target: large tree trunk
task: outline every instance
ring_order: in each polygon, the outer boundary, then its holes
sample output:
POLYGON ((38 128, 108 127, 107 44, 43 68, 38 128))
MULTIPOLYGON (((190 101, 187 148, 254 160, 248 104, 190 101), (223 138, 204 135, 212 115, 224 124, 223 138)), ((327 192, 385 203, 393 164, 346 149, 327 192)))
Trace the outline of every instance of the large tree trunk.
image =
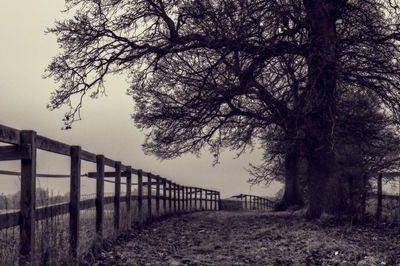
POLYGON ((337 17, 339 5, 343 1, 327 0, 304 0, 304 4, 307 15, 307 21, 309 28, 310 48, 307 60, 309 77, 308 82, 308 105, 309 109, 306 115, 306 138, 309 182, 308 186, 309 198, 309 208, 307 214, 308 218, 318 218, 322 213, 324 205, 324 197, 326 189, 327 181, 334 176, 335 162, 335 158, 333 150, 333 136, 335 113, 335 96, 337 75, 336 70, 336 29, 335 22, 337 17))
POLYGON ((299 154, 296 146, 290 145, 294 147, 289 147, 286 152, 285 161, 285 191, 280 206, 279 206, 281 210, 287 209, 290 206, 303 206, 304 202, 302 196, 300 192, 299 183, 299 154))

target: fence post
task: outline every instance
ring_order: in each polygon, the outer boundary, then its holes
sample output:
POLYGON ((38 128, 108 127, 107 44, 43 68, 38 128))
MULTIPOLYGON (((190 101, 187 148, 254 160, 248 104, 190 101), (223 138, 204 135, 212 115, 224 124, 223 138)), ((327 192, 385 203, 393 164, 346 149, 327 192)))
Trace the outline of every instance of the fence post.
POLYGON ((193 209, 193 202, 192 204, 193 197, 192 192, 193 194, 193 188, 191 187, 190 186, 189 191, 190 195, 189 193, 190 197, 190 205, 189 208, 191 212, 193 209))
POLYGON ((208 193, 210 197, 209 198, 209 210, 211 210, 212 212, 213 208, 213 191, 211 190, 209 190, 208 193))
POLYGON ((104 155, 97 155, 96 158, 97 171, 96 188, 96 232, 98 237, 102 237, 103 229, 104 206, 104 164, 105 158, 104 160, 104 155))
POLYGON ((152 175, 153 174, 149 173, 147 175, 148 178, 146 179, 148 180, 147 185, 147 190, 148 212, 148 221, 151 221, 152 219, 152 175))
POLYGON ((379 222, 381 220, 382 214, 382 173, 380 173, 378 177, 378 181, 377 188, 378 196, 377 209, 376 218, 379 222))
POLYGON ((215 204, 214 209, 215 211, 219 210, 217 208, 217 191, 214 191, 215 204))
POLYGON ((200 196, 199 201, 200 199, 200 210, 203 210, 203 197, 202 193, 203 195, 203 191, 200 187, 199 189, 199 192, 200 196))
POLYGON ((177 184, 176 186, 177 190, 177 198, 178 208, 178 212, 182 211, 181 210, 181 196, 180 198, 181 190, 181 186, 177 184))
POLYGON ((205 191, 204 195, 205 193, 205 200, 204 198, 205 202, 205 210, 208 210, 208 190, 207 189, 203 190, 205 191))
POLYGON ((254 199, 254 205, 256 210, 260 209, 259 208, 258 203, 259 203, 259 199, 258 196, 255 196, 254 199))
POLYGON ((218 211, 221 210, 221 203, 220 192, 218 192, 218 211))
POLYGON ((185 212, 186 199, 185 190, 185 186, 181 186, 182 196, 182 211, 185 212))
POLYGON ((259 198, 257 195, 255 198, 255 203, 256 209, 259 209, 259 198))
POLYGON ((214 190, 211 190, 211 210, 215 210, 216 202, 216 195, 214 190))
POLYGON ((33 261, 33 256, 35 240, 35 218, 36 196, 36 165, 37 161, 36 154, 36 132, 34 131, 23 130, 20 134, 21 141, 21 145, 30 145, 31 149, 30 154, 30 159, 21 159, 21 180, 20 211, 21 215, 20 232, 20 265, 30 265, 33 261))
POLYGON ((198 195, 197 187, 194 187, 194 210, 196 211, 198 209, 197 204, 197 193, 198 195))
POLYGON ((131 176, 132 174, 132 170, 131 166, 127 166, 127 170, 126 185, 126 203, 128 219, 127 218, 128 228, 127 227, 128 231, 131 227, 132 218, 131 203, 131 192, 132 180, 131 176))
POLYGON ((168 180, 167 182, 168 184, 169 192, 168 196, 169 204, 169 212, 167 213, 171 214, 172 212, 172 181, 168 180))
POLYGON ((138 180, 138 209, 139 221, 139 225, 142 225, 144 220, 143 213, 143 174, 141 169, 140 168, 137 172, 138 180))
POLYGON ((190 197, 189 192, 189 187, 185 187, 186 191, 186 211, 187 211, 191 210, 189 208, 189 195, 190 197))
POLYGON ((187 203, 188 203, 187 200, 188 199, 187 188, 186 186, 183 186, 182 192, 184 196, 183 197, 183 201, 184 211, 187 211, 187 206, 188 208, 187 203))
POLYGON ((166 193, 167 195, 166 191, 167 191, 166 185, 167 181, 165 178, 162 178, 163 192, 163 215, 166 215, 167 213, 166 208, 167 210, 166 206, 167 198, 166 193))
POLYGON ((156 216, 159 217, 160 217, 160 178, 159 176, 155 176, 156 182, 156 216))
POLYGON ((209 190, 210 200, 210 204, 209 208, 212 212, 213 208, 213 202, 214 204, 213 199, 213 191, 211 190, 209 190))
POLYGON ((177 212, 177 187, 176 183, 172 183, 173 185, 174 202, 174 214, 178 213, 177 212))
POLYGON ((185 186, 181 185, 180 186, 181 204, 181 211, 184 212, 185 210, 185 186))
POLYGON ((79 204, 80 200, 80 186, 81 164, 81 155, 80 157, 81 150, 81 146, 71 146, 70 150, 71 152, 70 175, 70 211, 69 219, 70 235, 70 244, 71 254, 73 259, 73 263, 77 265, 78 252, 77 251, 79 243, 79 230, 80 208, 79 204))
POLYGON ((209 190, 208 193, 210 197, 209 202, 209 210, 213 210, 213 191, 211 190, 209 190))
POLYGON ((121 186, 120 188, 121 182, 121 163, 122 162, 119 161, 115 162, 115 173, 116 171, 115 180, 115 186, 114 191, 115 189, 114 202, 114 230, 118 232, 120 228, 120 196, 121 186))

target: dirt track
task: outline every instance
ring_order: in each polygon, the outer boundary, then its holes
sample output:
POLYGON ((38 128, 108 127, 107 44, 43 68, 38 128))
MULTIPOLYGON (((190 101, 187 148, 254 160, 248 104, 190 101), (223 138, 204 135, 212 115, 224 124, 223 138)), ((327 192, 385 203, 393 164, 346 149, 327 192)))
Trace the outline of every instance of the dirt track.
POLYGON ((345 225, 334 226, 331 222, 320 220, 311 222, 301 217, 287 213, 247 212, 199 212, 166 219, 147 226, 139 232, 133 232, 98 253, 95 261, 86 261, 92 265, 265 265, 400 265, 400 240, 398 228, 385 229, 345 225))

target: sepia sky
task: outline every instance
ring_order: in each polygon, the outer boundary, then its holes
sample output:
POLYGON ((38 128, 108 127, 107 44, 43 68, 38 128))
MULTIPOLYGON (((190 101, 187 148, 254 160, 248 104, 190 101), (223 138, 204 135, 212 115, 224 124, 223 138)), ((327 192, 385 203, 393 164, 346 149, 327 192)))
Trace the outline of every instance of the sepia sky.
MULTIPOLYGON (((259 195, 274 195, 281 185, 275 184, 268 188, 263 185, 250 187, 247 182, 248 174, 245 169, 250 162, 257 163, 261 156, 259 149, 244 155, 238 159, 234 159, 235 153, 226 152, 222 154, 220 164, 212 167, 213 158, 205 151, 199 159, 190 154, 174 160, 162 161, 144 154, 141 148, 145 135, 136 128, 130 116, 133 110, 133 100, 125 94, 128 84, 124 76, 112 76, 105 81, 107 96, 95 100, 85 99, 81 115, 84 120, 74 124, 72 130, 64 131, 60 129, 63 125, 61 120, 66 109, 62 109, 50 112, 46 108, 51 91, 57 87, 53 80, 42 78, 44 70, 52 57, 61 52, 58 48, 55 37, 44 33, 46 27, 52 26, 55 20, 67 16, 60 12, 64 7, 64 0, 40 0, 38 1, 0 1, 0 8, 0 119, 0 123, 17 129, 33 129, 39 134, 72 145, 80 145, 84 149, 97 154, 103 154, 112 159, 119 160, 124 164, 148 171, 187 186, 196 186, 221 191, 223 197, 229 197, 235 194, 248 193, 259 195)), ((66 174, 69 170, 69 158, 44 152, 38 152, 38 173, 66 174)), ((68 180, 53 180, 40 178, 38 182, 40 186, 53 190, 57 193, 64 193, 69 190, 68 180)), ((18 177, 0 176, 0 193, 10 194, 18 190, 18 177)), ((0 162, 0 170, 19 171, 19 162, 0 162)), ((94 189, 90 182, 83 182, 82 193, 92 193, 94 189)), ((87 163, 83 165, 83 171, 94 171, 96 165, 87 163)))

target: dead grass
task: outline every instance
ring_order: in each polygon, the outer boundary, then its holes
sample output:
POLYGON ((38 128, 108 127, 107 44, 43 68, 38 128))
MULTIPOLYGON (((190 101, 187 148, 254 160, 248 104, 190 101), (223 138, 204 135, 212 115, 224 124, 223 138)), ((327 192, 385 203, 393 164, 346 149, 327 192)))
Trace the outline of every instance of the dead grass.
POLYGON ((242 212, 221 212, 201 212, 174 217, 149 225, 140 232, 134 232, 121 238, 115 243, 111 244, 98 252, 97 259, 87 263, 91 265, 358 265, 400 265, 399 238, 399 227, 390 228, 375 226, 353 226, 347 223, 339 223, 327 218, 312 221, 304 219, 299 215, 286 212, 272 213, 252 211, 242 212))

